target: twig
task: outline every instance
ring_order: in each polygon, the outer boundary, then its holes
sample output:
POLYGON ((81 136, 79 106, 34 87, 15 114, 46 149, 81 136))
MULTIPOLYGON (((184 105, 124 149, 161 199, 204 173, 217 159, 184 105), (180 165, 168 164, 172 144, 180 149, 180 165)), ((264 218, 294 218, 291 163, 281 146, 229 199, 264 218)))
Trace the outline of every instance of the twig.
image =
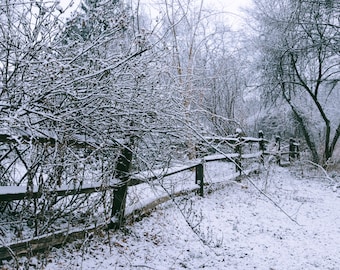
MULTIPOLYGON (((247 173, 246 173, 242 167, 238 166, 234 159, 233 161, 232 159, 232 163, 239 167, 238 168, 241 172, 241 173, 247 177, 247 179, 255 188, 257 190, 265 197, 271 202, 273 203, 275 207, 276 207, 282 212, 292 221, 298 225, 301 226, 301 224, 300 224, 293 218, 281 207, 275 201, 259 188, 257 186, 250 178, 247 173)), ((222 154, 226 154, 220 150, 214 147, 215 149, 216 150, 222 154)))
POLYGON ((280 206, 279 206, 277 202, 276 202, 269 196, 259 188, 257 186, 250 178, 251 177, 247 176, 247 179, 255 188, 257 190, 265 197, 271 202, 273 203, 275 207, 276 207, 285 215, 292 221, 298 225, 301 226, 303 225, 300 224, 290 215, 280 206))
POLYGON ((309 160, 306 160, 307 163, 309 163, 318 168, 321 169, 321 170, 324 174, 327 180, 328 180, 333 184, 334 184, 333 188, 333 192, 336 192, 338 187, 337 184, 337 183, 334 179, 329 176, 327 171, 320 165, 309 160))
POLYGON ((132 267, 139 268, 156 269, 151 267, 150 267, 146 265, 131 265, 132 267))

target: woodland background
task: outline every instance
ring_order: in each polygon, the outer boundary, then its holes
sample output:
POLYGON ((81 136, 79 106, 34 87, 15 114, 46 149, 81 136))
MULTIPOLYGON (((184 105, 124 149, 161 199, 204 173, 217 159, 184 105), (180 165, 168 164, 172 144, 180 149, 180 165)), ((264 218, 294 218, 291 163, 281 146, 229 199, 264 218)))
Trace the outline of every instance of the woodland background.
MULTIPOLYGON (((37 187, 42 195, 38 202, 27 200, 21 202, 0 204, 2 217, 12 217, 29 227, 34 227, 31 233, 35 236, 50 232, 53 226, 60 226, 60 219, 69 225, 76 210, 86 217, 100 208, 109 217, 110 193, 99 196, 81 195, 61 200, 51 192, 63 185, 74 186, 90 183, 99 183, 105 187, 117 176, 116 165, 122 149, 128 149, 133 155, 131 170, 138 171, 170 168, 173 164, 197 158, 202 152, 211 152, 211 146, 205 138, 233 136, 236 129, 241 129, 244 135, 255 136, 261 129, 268 140, 280 136, 283 141, 293 137, 299 141, 307 159, 327 170, 339 169, 340 103, 340 50, 340 2, 333 0, 271 0, 255 0, 251 8, 244 11, 245 22, 236 30, 228 25, 227 14, 212 9, 202 0, 165 0, 154 3, 152 14, 141 7, 141 1, 105 0, 83 0, 77 10, 65 19, 65 10, 58 1, 41 1, 3 0, 0 5, 0 186, 24 186, 30 193, 37 187)), ((16 237, 21 238, 24 227, 15 225, 16 237)), ((87 222, 93 223, 98 217, 91 215, 87 222)))

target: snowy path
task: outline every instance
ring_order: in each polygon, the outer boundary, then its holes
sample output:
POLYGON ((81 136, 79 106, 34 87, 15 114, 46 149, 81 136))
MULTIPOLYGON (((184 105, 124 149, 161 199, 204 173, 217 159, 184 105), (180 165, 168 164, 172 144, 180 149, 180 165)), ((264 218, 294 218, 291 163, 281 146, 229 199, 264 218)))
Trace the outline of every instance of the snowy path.
MULTIPOLYGON (((47 269, 201 269, 271 269, 276 270, 297 269, 340 269, 340 197, 339 190, 335 193, 325 180, 320 178, 301 178, 290 173, 291 168, 281 168, 275 167, 260 176, 255 176, 251 179, 285 210, 299 225, 293 222, 245 180, 241 184, 233 182, 211 186, 212 191, 203 198, 193 195, 175 199, 179 208, 172 202, 163 203, 151 215, 119 232, 112 233, 109 241, 106 235, 95 237, 79 244, 74 243, 63 249, 56 249, 49 254, 47 269), (195 226, 196 234, 187 226, 186 221, 195 226), (185 220, 180 212, 187 216, 185 220)), ((207 172, 208 178, 216 180, 225 178, 227 173, 219 171, 219 163, 207 172)), ((191 177, 189 173, 186 177, 191 177)))

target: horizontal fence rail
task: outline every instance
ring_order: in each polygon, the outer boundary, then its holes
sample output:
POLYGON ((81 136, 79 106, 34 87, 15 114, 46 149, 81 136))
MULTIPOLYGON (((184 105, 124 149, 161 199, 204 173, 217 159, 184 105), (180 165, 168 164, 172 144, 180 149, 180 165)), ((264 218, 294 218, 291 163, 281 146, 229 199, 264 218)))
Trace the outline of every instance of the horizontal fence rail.
MULTIPOLYGON (((101 192, 106 190, 115 189, 120 186, 119 180, 114 181, 108 185, 96 184, 86 184, 74 186, 69 186, 63 185, 53 190, 45 192, 44 193, 54 194, 60 197, 69 196, 79 194, 88 194, 96 192, 101 192)), ((38 187, 33 187, 33 191, 27 191, 27 187, 21 186, 0 186, 0 201, 10 201, 28 199, 35 199, 40 198, 43 194, 43 192, 38 189, 38 187)))

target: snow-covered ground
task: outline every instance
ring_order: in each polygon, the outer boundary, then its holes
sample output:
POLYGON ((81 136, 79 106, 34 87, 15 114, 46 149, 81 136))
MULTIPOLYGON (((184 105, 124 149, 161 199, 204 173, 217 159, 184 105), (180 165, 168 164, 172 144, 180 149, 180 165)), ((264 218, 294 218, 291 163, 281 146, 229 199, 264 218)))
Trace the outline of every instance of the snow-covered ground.
MULTIPOLYGON (((35 258, 30 261, 30 269, 195 269, 291 269, 340 269, 340 189, 334 192, 330 183, 324 178, 301 166, 283 168, 272 165, 259 175, 250 176, 251 182, 244 178, 242 182, 224 181, 234 168, 225 163, 219 162, 207 167, 205 180, 211 184, 206 189, 204 198, 191 194, 160 205, 148 216, 138 222, 128 225, 122 231, 98 234, 87 239, 72 243, 63 248, 50 250, 46 258, 35 258), (261 194, 257 188, 263 191, 268 197, 261 194)), ((192 173, 183 173, 172 178, 181 177, 192 181, 192 173)), ((130 193, 129 201, 137 200, 137 191, 130 193)), ((157 193, 157 187, 151 189, 157 193)), ((143 191, 147 193, 145 186, 143 191)))

